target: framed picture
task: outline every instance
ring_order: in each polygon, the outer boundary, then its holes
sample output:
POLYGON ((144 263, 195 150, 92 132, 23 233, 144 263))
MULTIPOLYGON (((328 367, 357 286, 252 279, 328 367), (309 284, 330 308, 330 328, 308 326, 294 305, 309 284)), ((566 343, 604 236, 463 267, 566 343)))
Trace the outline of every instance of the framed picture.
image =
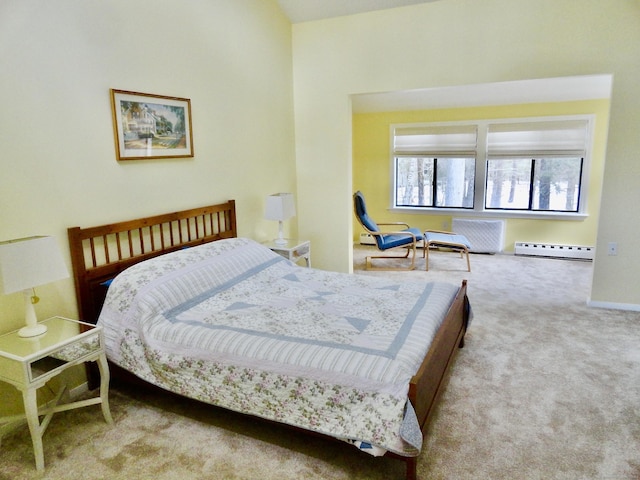
POLYGON ((117 160, 128 160, 194 157, 191 121, 191 108, 189 99, 111 89, 111 98, 117 160))

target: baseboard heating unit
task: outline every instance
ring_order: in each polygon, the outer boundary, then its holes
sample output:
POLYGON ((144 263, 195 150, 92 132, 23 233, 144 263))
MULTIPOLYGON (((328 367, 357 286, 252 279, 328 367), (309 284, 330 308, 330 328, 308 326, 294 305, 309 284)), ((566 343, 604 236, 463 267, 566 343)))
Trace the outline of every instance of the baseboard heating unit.
POLYGON ((360 236, 360 244, 365 245, 374 245, 376 244, 375 240, 371 234, 365 233, 361 233, 360 236))
POLYGON ((593 260, 595 253, 595 247, 587 246, 567 245, 549 244, 530 242, 515 242, 515 247, 514 251, 515 255, 551 257, 571 259, 593 260))

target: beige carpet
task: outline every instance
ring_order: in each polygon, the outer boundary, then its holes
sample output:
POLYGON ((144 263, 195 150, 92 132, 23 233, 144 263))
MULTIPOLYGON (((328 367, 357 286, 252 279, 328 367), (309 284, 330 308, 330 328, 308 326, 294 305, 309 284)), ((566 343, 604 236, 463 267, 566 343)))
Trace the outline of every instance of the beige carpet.
MULTIPOLYGON (((418 468, 420 480, 443 479, 608 479, 640 479, 640 313, 586 308, 592 265, 588 262, 519 257, 508 255, 471 255, 472 273, 465 272, 465 262, 453 253, 433 253, 430 272, 425 272, 423 259, 418 271, 374 273, 361 271, 365 247, 356 248, 356 274, 394 275, 402 279, 428 279, 458 283, 464 278, 469 279, 469 295, 475 316, 464 348, 459 352, 451 377, 425 441, 418 468)), ((105 425, 98 406, 55 415, 44 438, 46 470, 42 475, 35 472, 30 438, 26 426, 6 435, 0 447, 0 480, 60 479, 270 479, 404 479, 404 465, 391 459, 374 459, 350 447, 168 395, 117 387, 110 392, 115 426, 105 425)))

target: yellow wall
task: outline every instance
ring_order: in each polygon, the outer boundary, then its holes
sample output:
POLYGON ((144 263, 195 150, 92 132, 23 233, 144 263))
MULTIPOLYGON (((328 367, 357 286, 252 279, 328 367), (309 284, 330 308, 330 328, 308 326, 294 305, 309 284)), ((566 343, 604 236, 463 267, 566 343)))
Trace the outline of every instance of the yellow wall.
MULTIPOLYGON (((105 2, 68 0, 3 0, 0 4, 0 241, 37 234, 54 234, 70 268, 66 230, 70 226, 91 226, 236 199, 239 234, 261 240, 277 236, 277 222, 263 220, 264 198, 273 192, 296 191, 293 115, 291 25, 274 0, 191 0, 184 2, 161 0, 110 0, 105 2), (195 158, 116 162, 109 92, 111 88, 187 98, 191 99, 195 158)), ((78 318, 72 278, 37 289, 42 301, 35 307, 40 318, 58 314, 78 318)), ((0 295, 0 332, 16 329, 23 321, 22 294, 0 295)), ((15 390, 0 383, 0 414, 17 406, 15 390)), ((285 223, 295 229, 295 221, 285 223)))
POLYGON ((635 207, 640 186, 640 136, 637 131, 640 120, 640 4, 637 0, 442 0, 388 10, 298 24, 293 26, 294 94, 299 216, 298 225, 300 233, 314 242, 314 263, 330 269, 348 271, 352 263, 351 244, 353 236, 352 189, 352 114, 349 101, 351 95, 510 81, 611 73, 613 80, 600 218, 598 228, 591 301, 640 307, 640 289, 629 287, 637 284, 640 259, 635 250, 640 233, 640 217, 629 213, 635 207), (618 241, 618 256, 606 256, 606 243, 618 241))
MULTIPOLYGON (((513 251, 514 241, 525 241, 592 246, 596 243, 598 219, 608 124, 609 99, 593 101, 568 102, 414 111, 353 114, 353 191, 360 190, 364 193, 371 216, 380 222, 402 221, 422 229, 450 229, 452 215, 406 214, 390 212, 390 192, 392 188, 390 149, 390 125, 401 123, 439 122, 561 115, 595 114, 594 145, 591 160, 588 211, 588 219, 578 220, 507 219, 505 223, 505 241, 503 246, 505 251, 513 251)), ((354 241, 362 230, 354 216, 353 225, 354 241)), ((502 218, 499 211, 490 218, 502 218)), ((456 213, 455 217, 470 217, 462 213, 456 213)))

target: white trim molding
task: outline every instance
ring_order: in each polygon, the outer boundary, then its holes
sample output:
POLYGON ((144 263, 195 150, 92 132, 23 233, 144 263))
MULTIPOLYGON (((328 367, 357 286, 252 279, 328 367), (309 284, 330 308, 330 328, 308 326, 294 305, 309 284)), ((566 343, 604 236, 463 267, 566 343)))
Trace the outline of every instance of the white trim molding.
POLYGON ((636 304, 619 303, 611 302, 593 301, 589 299, 587 302, 587 306, 594 308, 610 309, 619 310, 640 312, 640 305, 636 304))

